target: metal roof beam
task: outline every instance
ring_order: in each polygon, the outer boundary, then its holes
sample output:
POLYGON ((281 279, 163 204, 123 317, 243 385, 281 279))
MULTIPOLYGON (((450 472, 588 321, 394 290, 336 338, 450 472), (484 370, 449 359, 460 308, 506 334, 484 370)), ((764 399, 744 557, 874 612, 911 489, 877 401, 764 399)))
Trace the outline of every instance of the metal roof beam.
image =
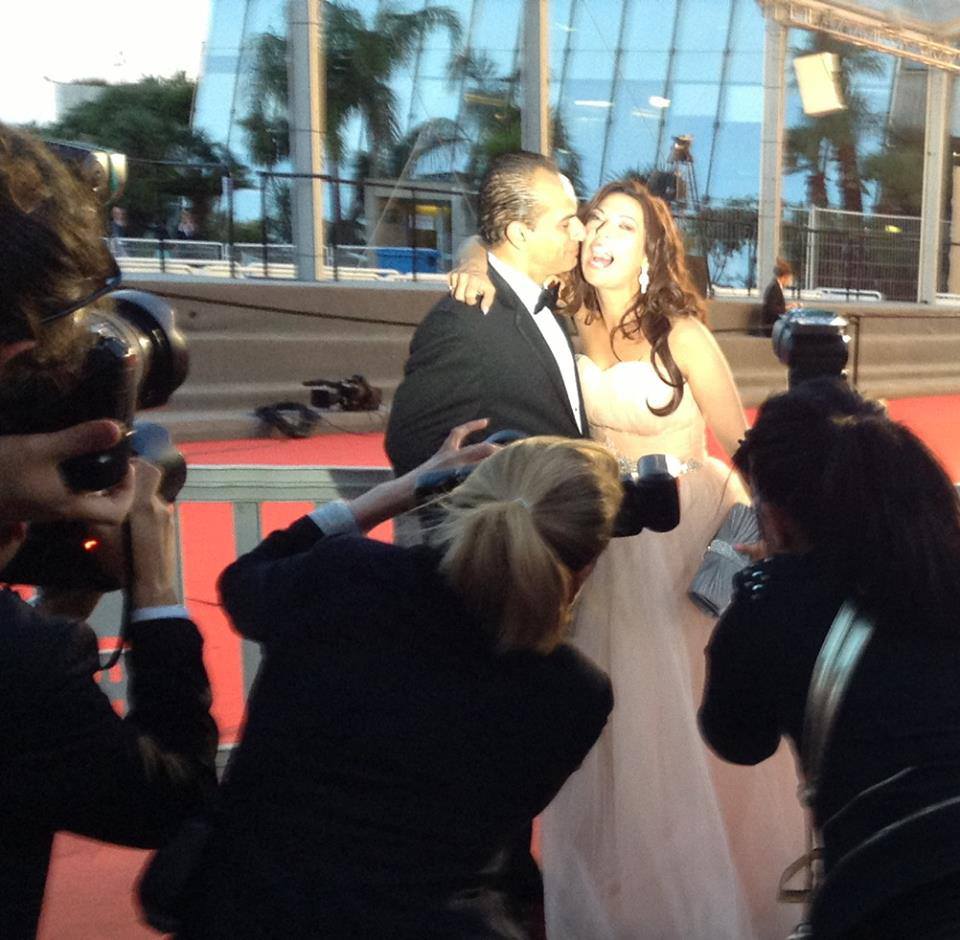
MULTIPOLYGON (((810 30, 833 36, 849 43, 925 64, 932 67, 960 74, 960 47, 944 43, 923 32, 914 25, 897 24, 883 16, 837 6, 821 0, 758 0, 761 6, 783 26, 810 30)), ((931 24, 930 29, 942 36, 941 26, 931 24)))

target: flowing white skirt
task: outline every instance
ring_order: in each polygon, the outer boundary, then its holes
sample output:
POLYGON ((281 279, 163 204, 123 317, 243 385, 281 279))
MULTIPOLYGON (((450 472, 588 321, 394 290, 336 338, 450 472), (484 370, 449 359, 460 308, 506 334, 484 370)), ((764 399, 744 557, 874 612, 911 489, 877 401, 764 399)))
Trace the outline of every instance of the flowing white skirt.
POLYGON ((785 742, 775 756, 758 767, 737 767, 720 762, 701 741, 696 722, 704 675, 704 649, 715 621, 698 611, 685 595, 706 547, 738 493, 725 467, 713 461, 681 479, 681 525, 671 533, 646 533, 612 542, 583 589, 574 627, 573 643, 611 674, 616 704, 603 736, 543 815, 542 838, 548 940, 782 940, 801 916, 799 908, 776 902, 777 881, 783 868, 803 851, 803 817, 797 800, 794 759, 785 742))

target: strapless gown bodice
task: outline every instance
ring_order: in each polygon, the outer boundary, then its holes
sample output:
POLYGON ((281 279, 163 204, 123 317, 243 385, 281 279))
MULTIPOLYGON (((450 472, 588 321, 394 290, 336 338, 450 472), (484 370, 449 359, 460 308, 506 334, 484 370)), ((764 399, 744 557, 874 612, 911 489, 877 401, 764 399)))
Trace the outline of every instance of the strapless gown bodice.
POLYGON ((673 392, 648 361, 624 361, 604 370, 584 356, 577 363, 592 438, 611 447, 626 464, 650 453, 665 453, 689 464, 679 480, 680 524, 666 534, 646 530, 633 537, 612 539, 582 589, 570 641, 611 675, 616 704, 600 740, 545 812, 541 828, 547 933, 550 940, 780 940, 794 924, 797 912, 775 902, 777 874, 803 849, 803 829, 792 759, 787 747, 758 769, 726 766, 709 754, 698 733, 696 714, 703 685, 704 655, 714 621, 694 606, 686 595, 706 548, 733 503, 747 499, 737 479, 720 460, 706 456, 705 421, 687 385, 678 408, 663 416, 649 410, 668 403, 673 392))
POLYGON ((666 415, 657 415, 650 410, 650 406, 660 409, 668 404, 675 390, 660 377, 649 360, 625 360, 603 369, 586 356, 579 356, 578 367, 585 407, 593 438, 609 447, 622 457, 634 461, 647 454, 656 453, 672 454, 683 460, 703 461, 706 456, 705 422, 688 387, 684 385, 682 398, 677 409, 666 415))

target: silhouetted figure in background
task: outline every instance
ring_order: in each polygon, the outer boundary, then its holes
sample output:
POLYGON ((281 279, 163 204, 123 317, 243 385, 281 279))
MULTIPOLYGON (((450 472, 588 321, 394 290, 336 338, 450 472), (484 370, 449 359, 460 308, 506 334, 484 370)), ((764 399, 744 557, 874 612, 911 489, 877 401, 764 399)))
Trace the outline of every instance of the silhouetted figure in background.
POLYGON ((760 333, 767 336, 771 335, 773 325, 780 316, 784 315, 787 309, 785 298, 785 293, 793 283, 794 273, 791 264, 783 258, 778 258, 773 269, 774 277, 764 292, 760 320, 760 333))

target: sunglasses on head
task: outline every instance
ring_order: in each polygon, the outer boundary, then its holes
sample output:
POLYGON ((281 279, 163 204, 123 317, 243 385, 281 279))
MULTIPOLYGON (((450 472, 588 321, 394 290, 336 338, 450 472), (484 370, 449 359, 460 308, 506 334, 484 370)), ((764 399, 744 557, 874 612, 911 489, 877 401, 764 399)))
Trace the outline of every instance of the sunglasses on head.
POLYGON ((42 316, 39 321, 40 324, 47 324, 62 319, 91 304, 119 288, 122 280, 122 274, 118 264, 115 259, 111 257, 112 267, 111 272, 100 287, 66 307, 42 316))

